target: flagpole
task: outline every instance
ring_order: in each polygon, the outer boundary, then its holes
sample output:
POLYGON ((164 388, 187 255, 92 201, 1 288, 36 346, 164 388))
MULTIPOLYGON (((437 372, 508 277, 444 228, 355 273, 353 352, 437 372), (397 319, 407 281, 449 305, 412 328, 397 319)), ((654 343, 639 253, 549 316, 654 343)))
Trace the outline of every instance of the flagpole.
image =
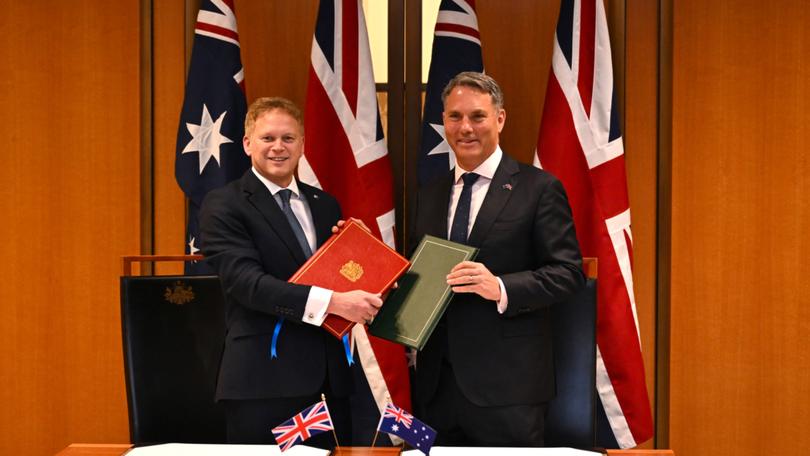
MULTIPOLYGON (((333 436, 335 440, 337 449, 339 450, 340 448, 339 442, 334 428, 334 423, 332 426, 332 430, 333 436)), ((325 394, 322 393, 321 396, 322 402, 323 400, 325 404, 326 403, 325 394)), ((327 411, 328 409, 328 403, 327 405, 327 411)), ((330 414, 330 420, 331 418, 331 412, 330 414)))
MULTIPOLYGON (((378 425, 372 442, 371 447, 375 447, 376 441, 378 437, 379 433, 379 425, 378 425)), ((387 391, 385 396, 386 402, 386 408, 389 403, 391 403, 391 399, 390 395, 387 391)), ((385 410, 384 410, 380 412, 382 413, 380 414, 385 414, 385 410)), ((381 419, 382 421, 382 416, 381 419)))

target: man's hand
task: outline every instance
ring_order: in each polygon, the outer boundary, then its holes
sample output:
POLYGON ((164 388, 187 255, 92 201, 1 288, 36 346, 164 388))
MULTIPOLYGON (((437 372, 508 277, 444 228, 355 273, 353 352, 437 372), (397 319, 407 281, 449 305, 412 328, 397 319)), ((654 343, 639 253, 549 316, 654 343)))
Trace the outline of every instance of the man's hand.
POLYGON ((447 284, 452 286, 452 290, 457 293, 475 293, 486 299, 498 302, 500 300, 501 294, 499 283, 497 279, 483 264, 470 261, 463 261, 455 266, 447 276, 447 284))
POLYGON ((371 322, 378 312, 383 302, 379 294, 374 294, 359 290, 354 290, 347 292, 334 292, 327 308, 327 313, 335 314, 355 323, 367 324, 371 322))
MULTIPOLYGON (((336 233, 340 231, 345 224, 347 222, 343 220, 339 220, 336 224, 336 225, 332 227, 331 231, 332 233, 336 233)), ((351 217, 348 219, 357 223, 364 229, 368 232, 372 232, 370 230, 364 223, 361 219, 351 217)))

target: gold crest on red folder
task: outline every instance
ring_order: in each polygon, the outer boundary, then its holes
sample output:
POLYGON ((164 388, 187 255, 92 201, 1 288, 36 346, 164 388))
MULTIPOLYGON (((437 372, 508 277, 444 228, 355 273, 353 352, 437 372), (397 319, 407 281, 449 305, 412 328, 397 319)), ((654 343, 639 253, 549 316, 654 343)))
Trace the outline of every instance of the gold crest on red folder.
POLYGON ((350 281, 355 282, 361 278, 364 272, 362 266, 358 263, 352 260, 351 260, 346 263, 340 268, 340 274, 350 281))

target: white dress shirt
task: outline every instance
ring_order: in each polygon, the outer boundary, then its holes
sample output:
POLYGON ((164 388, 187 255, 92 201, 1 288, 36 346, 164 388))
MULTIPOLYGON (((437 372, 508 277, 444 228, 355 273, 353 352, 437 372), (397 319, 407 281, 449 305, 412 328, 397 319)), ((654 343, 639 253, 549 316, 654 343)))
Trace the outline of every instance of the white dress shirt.
MULTIPOLYGON (((468 171, 463 169, 457 164, 455 171, 454 184, 451 190, 450 206, 448 212, 448 230, 447 237, 449 238, 451 228, 456 209, 464 183, 461 176, 469 171, 478 174, 479 178, 473 183, 471 191, 471 197, 470 218, 468 224, 468 236, 470 231, 471 232, 480 209, 482 205, 495 173, 503 155, 501 148, 497 146, 495 151, 486 160, 473 170, 468 171)), ((507 309, 508 301, 505 286, 500 278, 496 277, 498 281, 501 293, 500 300, 496 302, 498 312, 502 314, 507 309)))
MULTIPOLYGON (((317 250, 317 237, 310 208, 306 200, 301 195, 295 178, 293 178, 287 189, 291 190, 290 205, 303 230, 312 253, 317 250)), ((302 321, 319 327, 326 318, 326 311, 333 292, 334 291, 315 286, 312 286, 309 293, 302 321)), ((255 168, 251 168, 253 172, 268 189, 281 209, 282 202, 278 192, 284 188, 264 178, 255 168)))

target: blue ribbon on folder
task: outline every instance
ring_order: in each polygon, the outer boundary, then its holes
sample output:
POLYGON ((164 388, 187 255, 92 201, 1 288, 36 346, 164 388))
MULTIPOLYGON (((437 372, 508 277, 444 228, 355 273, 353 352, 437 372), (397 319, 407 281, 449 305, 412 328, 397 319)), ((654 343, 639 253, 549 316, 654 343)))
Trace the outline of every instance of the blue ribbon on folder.
POLYGON ((342 339, 346 355, 347 361, 350 366, 354 364, 352 350, 351 351, 351 346, 349 341, 349 337, 348 333, 344 335, 342 339))
POLYGON ((275 326, 272 338, 270 355, 271 359, 277 358, 277 343, 279 334, 283 324, 283 318, 279 318, 275 326))

